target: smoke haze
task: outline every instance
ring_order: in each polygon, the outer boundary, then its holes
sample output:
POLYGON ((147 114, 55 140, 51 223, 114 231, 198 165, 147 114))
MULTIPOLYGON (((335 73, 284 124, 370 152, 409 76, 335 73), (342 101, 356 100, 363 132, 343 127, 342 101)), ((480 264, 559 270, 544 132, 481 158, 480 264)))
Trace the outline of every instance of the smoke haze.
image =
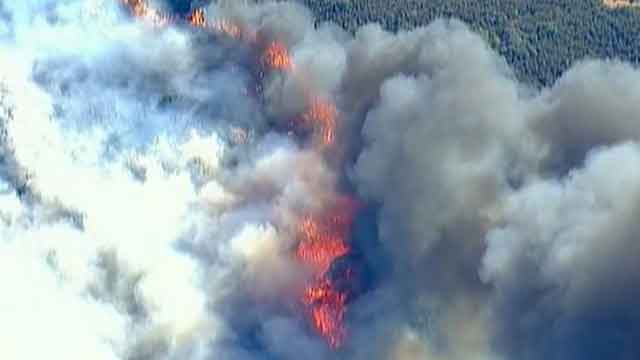
MULTIPOLYGON (((259 72, 254 45, 177 24, 160 28, 131 17, 118 0, 0 1, 0 285, 1 359, 310 359, 452 359, 640 359, 640 314, 636 307, 640 278, 636 270, 640 249, 636 238, 640 208, 640 70, 617 61, 586 60, 577 64, 551 87, 537 91, 517 81, 505 62, 458 19, 441 19, 424 28, 393 34, 372 23, 349 35, 332 23, 315 25, 309 10, 288 2, 215 2, 205 6, 208 20, 229 20, 286 45, 295 65, 294 72, 259 72), (342 285, 353 290, 344 320, 348 335, 342 347, 333 350, 307 323, 298 296, 312 275, 293 255, 300 219, 333 203, 339 191, 357 195, 361 204, 349 242, 354 253, 333 263, 332 272, 348 266, 358 276, 342 285), (310 104, 308 92, 334 102, 340 115, 334 149, 324 153, 284 129, 310 104)), ((189 6, 158 1, 152 4, 168 11, 189 13, 189 6)))

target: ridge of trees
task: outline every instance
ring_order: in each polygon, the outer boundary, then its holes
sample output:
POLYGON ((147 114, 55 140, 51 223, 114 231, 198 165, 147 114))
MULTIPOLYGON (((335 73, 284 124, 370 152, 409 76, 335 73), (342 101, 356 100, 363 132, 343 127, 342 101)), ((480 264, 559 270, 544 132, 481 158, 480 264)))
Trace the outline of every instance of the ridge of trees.
POLYGON ((640 61, 640 7, 627 7, 609 8, 599 0, 402 0, 298 0, 310 8, 317 18, 317 22, 332 21, 352 32, 366 23, 377 22, 390 31, 406 30, 427 24, 439 17, 452 17, 459 18, 484 37, 492 47, 510 63, 518 78, 535 86, 549 86, 575 62, 587 58, 619 59, 638 65, 640 61))

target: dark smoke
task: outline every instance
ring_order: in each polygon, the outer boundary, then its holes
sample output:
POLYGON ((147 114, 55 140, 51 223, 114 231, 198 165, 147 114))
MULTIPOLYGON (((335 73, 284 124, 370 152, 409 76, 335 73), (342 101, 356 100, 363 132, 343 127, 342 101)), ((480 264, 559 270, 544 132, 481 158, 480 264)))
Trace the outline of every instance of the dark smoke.
POLYGON ((12 340, 0 349, 2 359, 349 359, 640 359, 640 314, 636 308, 640 288, 638 230, 640 211, 640 70, 615 61, 586 60, 569 70, 552 87, 537 91, 517 81, 504 61, 461 21, 442 19, 424 28, 393 34, 372 23, 351 36, 331 23, 317 25, 306 8, 290 2, 154 2, 156 6, 179 16, 206 4, 209 19, 231 19, 287 45, 311 92, 333 99, 341 112, 336 159, 323 160, 323 156, 283 132, 283 125, 307 106, 299 82, 286 73, 259 74, 252 46, 179 25, 159 29, 132 19, 116 0, 0 1, 0 279, 2 284, 0 338, 12 340), (357 194, 367 205, 357 216, 350 240, 353 252, 331 264, 330 274, 349 295, 346 323, 349 336, 343 348, 333 351, 309 328, 297 297, 307 277, 292 257, 296 222, 304 211, 318 209, 336 187, 357 194), (353 270, 353 279, 344 282, 346 270, 353 270))
MULTIPOLYGON (((408 49, 395 56, 389 55, 373 63, 372 78, 381 84, 375 104, 367 113, 363 128, 364 147, 355 166, 355 178, 363 195, 381 204, 378 222, 381 240, 393 256, 394 290, 404 304, 400 308, 430 315, 436 333, 421 340, 431 347, 425 356, 464 359, 482 356, 515 359, 565 359, 636 358, 640 350, 633 342, 639 325, 635 312, 633 262, 640 256, 631 242, 637 209, 634 203, 633 157, 638 155, 636 145, 624 143, 635 140, 634 114, 639 112, 638 70, 620 63, 591 61, 577 65, 551 88, 534 95, 514 80, 502 61, 459 22, 439 21, 426 28, 397 36, 395 45, 375 46, 389 36, 373 28, 369 32, 380 34, 368 46, 380 49, 408 49), (380 80, 383 60, 396 61, 408 53, 415 54, 397 70, 390 66, 385 80, 380 80)), ((359 61, 358 71, 367 72, 366 62, 359 61)))

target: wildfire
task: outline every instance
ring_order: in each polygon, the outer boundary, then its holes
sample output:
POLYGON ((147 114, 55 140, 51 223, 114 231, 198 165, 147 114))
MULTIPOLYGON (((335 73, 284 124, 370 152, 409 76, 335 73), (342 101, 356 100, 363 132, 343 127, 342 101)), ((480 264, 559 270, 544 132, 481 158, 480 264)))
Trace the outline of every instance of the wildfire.
POLYGON ((276 41, 272 41, 267 47, 264 52, 262 56, 262 60, 265 65, 271 69, 278 70, 288 71, 293 69, 293 62, 291 58, 288 50, 286 46, 280 42, 276 41))
MULTIPOLYGON (((332 349, 341 346, 347 336, 343 322, 346 309, 347 294, 335 287, 328 273, 332 263, 340 257, 350 253, 350 248, 346 241, 351 229, 354 215, 358 205, 355 200, 349 197, 342 197, 337 199, 334 205, 320 212, 304 216, 298 226, 299 243, 296 252, 297 259, 313 271, 314 279, 305 288, 301 297, 313 327, 327 342, 332 349)), ((118 0, 128 8, 134 17, 147 21, 155 26, 166 26, 178 21, 186 23, 193 27, 215 32, 237 39, 242 39, 252 44, 259 42, 264 46, 263 40, 259 40, 256 32, 249 31, 228 20, 208 20, 204 9, 198 8, 182 19, 175 18, 151 7, 143 0, 118 0)), ((304 124, 312 129, 322 149, 335 144, 336 126, 339 114, 334 103, 305 90, 308 106, 301 116, 304 124)), ((282 42, 273 40, 264 47, 260 60, 266 69, 288 72, 294 72, 295 65, 287 47, 282 42)), ((233 142, 242 143, 247 141, 248 135, 244 129, 232 129, 233 142)), ((296 73, 296 78, 306 90, 307 81, 302 73, 296 73)), ((351 273, 348 269, 346 274, 347 280, 351 273)))
POLYGON ((206 17, 206 11, 202 8, 196 8, 188 15, 181 19, 177 18, 153 8, 146 3, 145 0, 120 0, 121 3, 126 6, 134 17, 145 21, 159 27, 169 25, 181 21, 183 21, 194 27, 208 30, 223 34, 235 39, 239 39, 244 37, 250 41, 255 41, 255 34, 246 33, 237 25, 227 20, 208 21, 206 17))
POLYGON ((313 269, 316 275, 315 280, 306 287, 303 296, 303 303, 307 305, 312 324, 316 331, 325 338, 332 348, 338 348, 343 342, 346 335, 343 322, 346 304, 346 294, 336 289, 327 272, 331 264, 338 258, 348 253, 350 249, 346 241, 347 236, 350 232, 357 204, 354 200, 348 197, 344 197, 337 200, 335 205, 319 214, 306 216, 299 225, 299 233, 300 241, 296 253, 299 260, 313 269))
POLYGON ((133 16, 137 18, 148 22, 155 26, 165 26, 173 22, 173 17, 167 14, 161 12, 151 7, 143 0, 120 0, 123 4, 129 8, 133 16))
POLYGON ((226 35, 232 38, 237 39, 244 37, 252 42, 255 38, 255 34, 245 33, 241 27, 225 19, 219 20, 207 20, 205 10, 202 8, 196 8, 186 17, 186 21, 193 27, 204 29, 226 35))
POLYGON ((235 39, 239 39, 244 36, 246 38, 251 42, 255 41, 255 34, 248 33, 244 32, 239 26, 225 19, 213 22, 209 26, 210 29, 217 32, 225 34, 230 37, 235 39))
POLYGON ((192 25, 196 27, 200 27, 203 28, 207 26, 207 21, 206 21, 204 9, 200 8, 196 8, 198 9, 193 10, 191 14, 187 16, 187 21, 192 25))
POLYGON ((343 323, 345 312, 346 298, 346 294, 337 291, 329 280, 320 277, 317 282, 306 288, 303 297, 303 301, 305 305, 309 306, 309 313, 315 329, 324 337, 332 348, 338 348, 344 341, 346 334, 343 323))
POLYGON ((344 198, 337 201, 336 205, 324 212, 318 215, 308 215, 303 218, 299 225, 299 234, 300 242, 297 249, 297 257, 304 263, 312 267, 319 274, 324 274, 335 259, 343 255, 347 254, 350 250, 346 242, 346 238, 349 234, 355 210, 355 206, 350 198, 344 198))
POLYGON ((334 103, 318 98, 313 98, 307 111, 302 115, 305 122, 316 128, 319 134, 320 142, 323 146, 328 146, 333 144, 335 140, 335 135, 338 112, 334 103))
POLYGON ((334 259, 348 253, 349 249, 339 236, 321 230, 312 218, 308 217, 302 221, 300 225, 304 241, 301 242, 297 250, 297 255, 304 263, 313 267, 321 273, 326 271, 334 259))

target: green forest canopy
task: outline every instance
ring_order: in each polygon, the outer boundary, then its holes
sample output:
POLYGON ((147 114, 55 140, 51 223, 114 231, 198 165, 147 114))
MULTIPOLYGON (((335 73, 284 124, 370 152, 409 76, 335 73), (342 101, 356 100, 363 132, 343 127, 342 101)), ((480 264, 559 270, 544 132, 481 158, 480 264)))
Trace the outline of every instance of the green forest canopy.
POLYGON ((520 79, 536 86, 545 86, 551 84, 569 67, 576 61, 587 58, 621 59, 637 65, 640 61, 640 7, 607 8, 598 0, 389 0, 298 0, 310 7, 320 21, 334 21, 351 32, 366 23, 377 22, 390 31, 408 29, 427 24, 439 17, 453 17, 461 19, 485 37, 492 47, 507 59, 520 79))

